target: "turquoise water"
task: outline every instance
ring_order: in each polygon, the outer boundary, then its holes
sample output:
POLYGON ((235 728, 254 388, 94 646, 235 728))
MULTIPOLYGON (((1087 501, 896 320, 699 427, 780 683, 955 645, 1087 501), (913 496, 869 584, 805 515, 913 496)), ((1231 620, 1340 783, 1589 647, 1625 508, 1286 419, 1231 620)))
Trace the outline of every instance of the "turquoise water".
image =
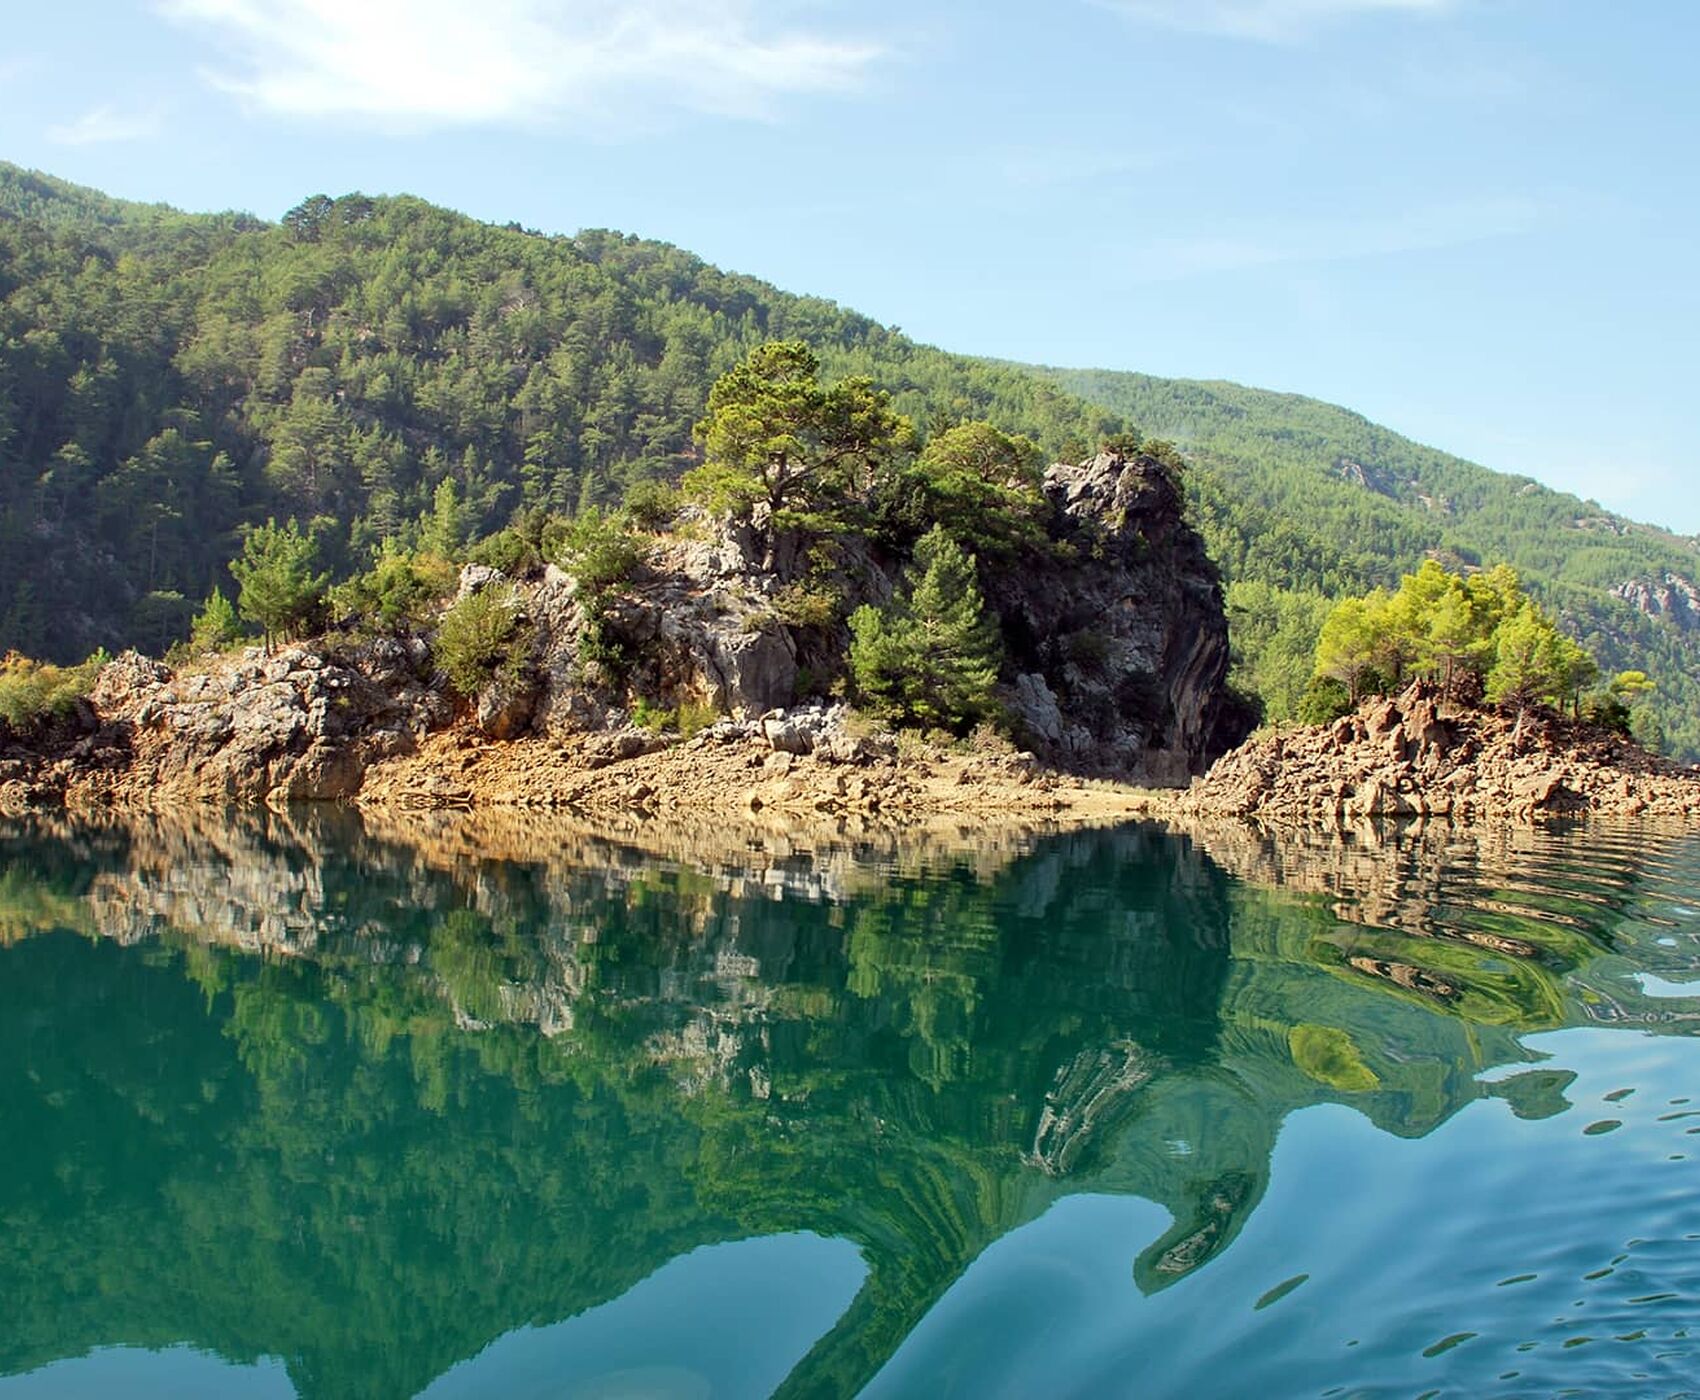
POLYGON ((0 1396, 1323 1396, 1695 1394, 1700 1359, 1700 839, 1626 830, 1298 844, 1229 831, 1179 838, 1148 827, 985 841, 588 832, 558 823, 421 817, 391 824, 314 814, 84 823, 0 819, 0 1396))

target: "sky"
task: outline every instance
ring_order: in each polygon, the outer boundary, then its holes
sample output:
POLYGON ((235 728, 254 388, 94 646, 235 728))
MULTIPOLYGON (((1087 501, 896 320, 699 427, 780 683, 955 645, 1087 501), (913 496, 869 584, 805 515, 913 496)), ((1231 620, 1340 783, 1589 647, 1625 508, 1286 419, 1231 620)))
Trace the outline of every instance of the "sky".
POLYGON ((1700 278, 1694 270, 1700 223, 1700 4, 1692 0, 737 0, 63 0, 11 7, 0 41, 0 157, 127 197, 276 217, 311 193, 414 193, 482 218, 556 232, 606 226, 667 241, 790 290, 826 296, 950 350, 1037 362, 1236 381, 1338 401, 1421 441, 1591 497, 1632 516, 1700 533, 1700 278))

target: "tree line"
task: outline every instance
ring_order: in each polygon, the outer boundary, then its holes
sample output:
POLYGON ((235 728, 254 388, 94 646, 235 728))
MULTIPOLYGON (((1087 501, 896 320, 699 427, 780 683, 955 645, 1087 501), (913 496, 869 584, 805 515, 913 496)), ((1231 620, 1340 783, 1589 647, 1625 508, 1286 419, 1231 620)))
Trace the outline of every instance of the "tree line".
POLYGON ((1653 715, 1645 703, 1656 687, 1643 671, 1623 671, 1605 682, 1598 661, 1527 594, 1515 570, 1504 564, 1473 573, 1452 572, 1430 559, 1392 590, 1381 588, 1336 603, 1322 621, 1315 650, 1313 673, 1298 711, 1300 719, 1325 723, 1352 709, 1367 695, 1391 693, 1417 677, 1430 680, 1453 698, 1525 710, 1542 705, 1652 740, 1653 715))

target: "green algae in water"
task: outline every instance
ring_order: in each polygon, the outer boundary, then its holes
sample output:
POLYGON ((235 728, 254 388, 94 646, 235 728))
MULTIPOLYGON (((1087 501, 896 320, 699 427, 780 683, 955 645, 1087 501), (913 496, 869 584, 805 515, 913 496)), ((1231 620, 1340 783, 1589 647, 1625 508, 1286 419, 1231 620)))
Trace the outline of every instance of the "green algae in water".
POLYGON ((1309 1280, 1310 1275, 1306 1273, 1297 1275, 1275 1286, 1258 1298, 1254 1305, 1254 1311, 1260 1311, 1280 1301, 1309 1280))
POLYGON ((1472 1331, 1466 1331, 1449 1335, 1422 1351, 1423 1357, 1432 1359, 1448 1352, 1477 1337, 1479 1333, 1472 1331))

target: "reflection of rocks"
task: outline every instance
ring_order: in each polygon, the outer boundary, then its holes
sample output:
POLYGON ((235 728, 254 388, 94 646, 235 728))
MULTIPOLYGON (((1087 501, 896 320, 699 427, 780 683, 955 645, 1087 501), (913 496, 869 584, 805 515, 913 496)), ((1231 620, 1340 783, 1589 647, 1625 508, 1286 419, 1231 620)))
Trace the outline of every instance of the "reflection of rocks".
POLYGON ((1204 1193, 1199 1214, 1185 1234, 1162 1251, 1153 1266, 1159 1274, 1177 1276, 1192 1272, 1220 1252, 1240 1218, 1243 1207, 1256 1188, 1256 1182, 1245 1173, 1231 1172, 1211 1183, 1204 1193))
POLYGON ((1107 1128, 1135 1091, 1151 1077, 1154 1068, 1148 1055, 1136 1044, 1125 1042, 1084 1052, 1059 1070, 1052 1090, 1048 1093, 1027 1161, 1051 1176, 1068 1175, 1093 1136, 1107 1128))
POLYGON ((1248 882, 1327 896, 1333 917, 1417 936, 1446 936, 1518 958, 1535 955, 1535 945, 1492 924, 1492 920, 1525 919, 1553 927, 1586 930, 1591 923, 1605 920, 1622 898, 1612 868, 1629 865, 1641 842, 1681 841, 1681 830, 1611 825, 1584 828, 1599 863, 1587 875, 1555 889, 1539 871, 1575 852, 1577 832, 1518 826, 1384 825, 1364 823, 1347 830, 1318 828, 1274 829, 1243 822, 1179 818, 1170 825, 1196 842, 1223 868, 1248 882))
POLYGON ((1694 868, 1692 844, 1594 833, 1580 846, 1537 831, 1283 845, 1243 828, 1172 835, 1148 825, 1077 833, 870 830, 832 821, 707 826, 629 816, 611 831, 536 812, 378 813, 318 809, 0 820, 15 874, 4 886, 0 1109, 40 1129, 40 1167, 0 1181, 12 1255, 0 1250, 0 1287, 32 1312, 0 1371, 109 1342, 115 1315, 162 1345, 184 1340, 231 1356, 286 1355, 302 1393, 407 1396, 509 1327, 580 1314, 701 1244, 797 1229, 855 1242, 870 1269, 863 1293, 791 1377, 794 1395, 853 1396, 982 1249, 1071 1191, 1132 1193, 1162 1204, 1176 1222, 1132 1261, 1137 1286, 1168 1287, 1225 1252, 1260 1201, 1284 1115, 1320 1101, 1350 1103, 1387 1132, 1420 1135, 1486 1094, 1531 1117, 1562 1107, 1563 1081, 1540 1070, 1484 1085, 1482 1068, 1525 1060, 1520 1031, 1599 1019, 1657 1029, 1694 1003, 1638 997, 1618 955, 1691 976, 1697 948, 1684 927, 1651 924, 1661 870, 1694 868), (40 1183, 70 1182, 76 1205, 63 1216, 13 1207, 40 1183), (1294 1047, 1345 1046, 1350 1073, 1322 1073, 1294 1047), (91 1153, 119 1124, 155 1156, 91 1153), (1341 923, 1328 906, 1381 909, 1397 924, 1341 923))
POLYGON ((1457 987, 1411 964, 1361 956, 1348 958, 1349 965, 1359 971, 1388 981, 1397 986, 1445 1001, 1453 1000, 1460 994, 1457 987))

